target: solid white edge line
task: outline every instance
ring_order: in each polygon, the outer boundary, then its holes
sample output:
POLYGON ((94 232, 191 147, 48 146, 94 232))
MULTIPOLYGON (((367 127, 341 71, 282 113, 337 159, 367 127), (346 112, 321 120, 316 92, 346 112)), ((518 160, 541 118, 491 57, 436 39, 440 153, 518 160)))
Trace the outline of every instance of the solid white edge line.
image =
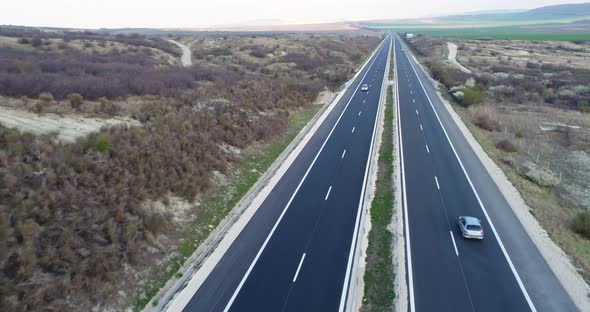
POLYGON ((457 257, 458 255, 459 257, 459 254, 457 246, 455 241, 454 236, 452 231, 450 231, 450 234, 455 251, 457 257))
POLYGON ((300 271, 301 267, 306 255, 306 253, 303 253, 302 257, 300 261, 297 269, 292 281, 294 283, 296 280, 300 271))
POLYGON ((435 176, 435 181, 437 186, 437 190, 438 188, 440 191, 440 186, 438 181, 437 176, 435 176))
MULTIPOLYGON (((404 165, 403 140, 401 121, 401 115, 399 97, 399 84, 397 78, 395 83, 396 89, 398 125, 400 157, 402 183, 401 188, 403 200, 404 212, 405 242, 406 240, 406 258, 408 281, 410 306, 409 312, 415 312, 415 298, 413 284, 413 276, 411 251, 408 210, 406 191, 405 166, 404 165)), ((396 58, 397 54, 395 50, 395 44, 396 40, 394 40, 394 66, 397 72, 397 64, 396 58)))
MULTIPOLYGON (((342 117, 366 76, 369 72, 371 67, 377 58, 378 57, 374 57, 363 76, 360 80, 355 89, 334 125, 318 151, 298 185, 271 230, 242 279, 225 307, 223 311, 228 312, 241 289, 269 241, 285 214, 293 200, 322 151, 342 117)), ((377 51, 373 56, 377 56, 383 45, 384 40, 377 49, 377 51)))
POLYGON ((341 159, 343 159, 346 153, 346 149, 345 148, 341 156, 341 159))
POLYGON ((427 98, 448 141, 469 183, 484 214, 505 257, 513 274, 514 275, 521 290, 530 308, 533 312, 537 311, 524 285, 505 248, 487 212, 464 166, 458 155, 454 146, 451 141, 445 128, 441 121, 437 112, 418 74, 407 53, 406 56, 427 98))
POLYGON ((330 186, 326 194, 325 199, 326 201, 328 199, 332 188, 332 186, 330 186))
MULTIPOLYGON (((342 289, 341 299, 340 301, 339 312, 343 312, 346 305, 346 299, 348 292, 348 288, 347 286, 349 282, 352 268, 354 252, 354 248, 358 237, 358 233, 360 225, 360 219, 363 206, 363 199, 365 195, 368 176, 370 165, 370 158, 372 154, 375 142, 375 138, 377 131, 378 117, 382 108, 381 101, 381 97, 378 104, 378 108, 374 124, 373 132, 370 147, 369 153, 369 157, 367 160, 360 199, 359 200, 359 205, 357 211, 357 215, 355 223, 355 227, 352 239, 345 278, 342 289)), ((381 87, 381 91, 382 93, 385 86, 387 71, 385 71, 381 87)), ((390 49, 386 57, 389 57, 390 49)))

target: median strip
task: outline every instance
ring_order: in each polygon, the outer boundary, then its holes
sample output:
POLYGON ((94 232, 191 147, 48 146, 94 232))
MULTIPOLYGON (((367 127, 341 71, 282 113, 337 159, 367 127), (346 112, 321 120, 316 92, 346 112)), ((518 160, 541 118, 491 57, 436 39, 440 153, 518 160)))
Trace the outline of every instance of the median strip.
POLYGON ((374 196, 370 209, 371 227, 368 235, 369 241, 366 253, 366 270, 364 276, 364 293, 362 311, 389 311, 393 309, 394 293, 393 250, 393 234, 389 228, 392 221, 394 205, 393 186, 393 100, 391 87, 388 87, 384 115, 384 123, 379 154, 377 178, 374 196))

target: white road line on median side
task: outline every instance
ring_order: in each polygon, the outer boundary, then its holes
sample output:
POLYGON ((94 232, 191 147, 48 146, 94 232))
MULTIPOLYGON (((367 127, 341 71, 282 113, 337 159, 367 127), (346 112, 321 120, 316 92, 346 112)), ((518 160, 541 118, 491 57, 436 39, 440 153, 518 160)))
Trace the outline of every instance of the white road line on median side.
POLYGON ((355 129, 355 127, 354 125, 351 132, 354 133, 355 129))
POLYGON ((524 285, 501 240, 490 218, 484 205, 480 198, 478 193, 469 176, 449 136, 426 90, 414 66, 410 60, 410 58, 406 53, 406 57, 410 63, 411 67, 421 86, 423 91, 426 96, 435 115, 451 147, 455 156, 459 163, 462 170, 468 181, 470 186, 476 197, 485 217, 488 222, 504 256, 507 261, 512 272, 530 308, 533 312, 537 311, 524 285))
POLYGON ((450 231, 450 234, 452 241, 455 251, 457 257, 459 254, 457 246, 455 242, 454 236, 452 231, 450 231))
POLYGON ((341 156, 341 159, 343 159, 346 153, 346 149, 345 148, 341 156))
POLYGON ((426 143, 426 147, 427 153, 430 153, 428 145, 426 143))
POLYGON ((438 188, 440 191, 440 186, 438 181, 437 176, 435 176, 435 181, 437 186, 437 190, 438 188))
MULTIPOLYGON (((232 296, 225 307, 223 311, 226 312, 230 309, 237 296, 254 267, 272 236, 285 214, 298 192, 322 151, 348 107, 362 83, 359 83, 336 121, 328 135, 321 146, 295 190, 291 196, 288 202, 275 223, 249 267, 232 296)), ((377 50, 374 54, 374 59, 372 60, 360 81, 362 82, 370 71, 370 69, 377 58, 379 54, 377 50)), ((380 50, 383 46, 384 41, 378 49, 380 50)))
POLYGON ((325 196, 325 200, 327 200, 330 194, 332 187, 333 186, 330 186, 325 196))
POLYGON ((301 268, 306 255, 304 252, 300 261, 297 269, 293 278, 293 283, 295 282, 297 278, 301 268))

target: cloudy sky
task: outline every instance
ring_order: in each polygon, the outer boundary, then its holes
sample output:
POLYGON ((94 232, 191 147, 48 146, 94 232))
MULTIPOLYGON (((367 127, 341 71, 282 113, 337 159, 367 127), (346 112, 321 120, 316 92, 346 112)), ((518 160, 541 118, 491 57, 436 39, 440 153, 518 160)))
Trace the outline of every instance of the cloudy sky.
POLYGON ((167 28, 174 27, 200 27, 226 25, 237 25, 274 24, 287 23, 292 24, 391 18, 410 18, 484 10, 509 9, 525 9, 554 4, 582 2, 588 1, 532 0, 402 0, 236 0, 101 0, 97 1, 79 0, 5 0, 0 11, 0 24, 38 26, 93 28, 140 27, 167 28))

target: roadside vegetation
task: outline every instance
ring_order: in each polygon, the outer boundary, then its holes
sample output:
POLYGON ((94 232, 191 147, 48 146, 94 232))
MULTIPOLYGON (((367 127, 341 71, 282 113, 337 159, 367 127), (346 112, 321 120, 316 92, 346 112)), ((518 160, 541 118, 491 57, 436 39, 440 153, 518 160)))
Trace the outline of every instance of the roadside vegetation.
MULTIPOLYGON (((354 71, 356 60, 373 50, 380 38, 363 36, 283 36, 279 37, 285 50, 291 44, 304 49, 320 51, 322 46, 345 51, 334 57, 319 52, 311 64, 304 59, 299 66, 277 47, 277 56, 263 66, 259 63, 237 64, 234 56, 224 62, 228 52, 207 56, 209 60, 187 68, 159 62, 156 56, 141 52, 82 52, 76 49, 58 52, 22 41, 18 46, 0 45, 0 105, 37 113, 84 114, 106 117, 121 116, 135 119, 141 125, 112 127, 68 143, 58 140, 55 133, 35 135, 0 126, 0 302, 0 310, 121 310, 134 305, 137 310, 145 305, 166 280, 176 275, 178 269, 321 106, 314 103, 320 94, 333 92, 354 71), (286 67, 285 71, 264 70, 265 66, 286 67)), ((38 38, 43 42, 62 39, 112 41, 129 48, 142 46, 172 54, 175 48, 162 39, 136 35, 110 35, 85 32, 48 34, 29 29, 2 29, 0 36, 11 38, 38 38)), ((241 53, 241 44, 255 38, 229 35, 224 38, 208 39, 223 44, 235 37, 243 38, 224 48, 233 55, 241 53)))
POLYGON ((412 47, 433 76, 441 82, 440 91, 448 99, 487 153, 502 169, 512 183, 520 192, 534 216, 557 244, 566 252, 587 282, 590 281, 590 220, 588 213, 590 206, 590 117, 586 106, 590 98, 590 44, 586 42, 552 42, 455 40, 459 47, 459 62, 471 70, 471 74, 463 72, 447 61, 446 41, 421 36, 411 40, 412 47))
POLYGON ((371 228, 369 232, 369 243, 367 248, 366 265, 364 280, 365 287, 361 311, 392 311, 394 302, 394 289, 393 254, 393 234, 390 228, 392 223, 394 204, 393 183, 393 106, 392 87, 387 87, 386 104, 384 114, 384 125, 379 152, 378 170, 374 197, 370 207, 371 228))

